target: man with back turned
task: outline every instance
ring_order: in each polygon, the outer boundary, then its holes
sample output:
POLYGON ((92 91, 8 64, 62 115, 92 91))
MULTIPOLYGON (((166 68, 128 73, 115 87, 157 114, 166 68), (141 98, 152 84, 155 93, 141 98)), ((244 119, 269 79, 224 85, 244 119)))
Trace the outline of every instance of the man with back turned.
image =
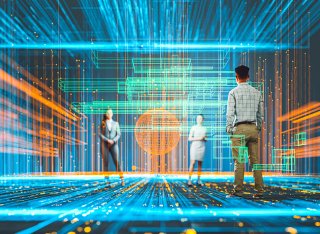
POLYGON ((247 83, 249 79, 249 67, 242 65, 235 68, 236 79, 238 86, 230 91, 228 96, 227 117, 226 132, 231 135, 232 152, 234 163, 234 191, 229 196, 243 196, 244 166, 244 158, 243 151, 247 146, 250 164, 253 169, 253 174, 255 182, 255 188, 256 192, 253 196, 253 198, 259 198, 263 196, 263 179, 261 170, 254 170, 254 165, 259 163, 258 158, 258 138, 262 127, 263 117, 263 95, 256 89, 247 83))

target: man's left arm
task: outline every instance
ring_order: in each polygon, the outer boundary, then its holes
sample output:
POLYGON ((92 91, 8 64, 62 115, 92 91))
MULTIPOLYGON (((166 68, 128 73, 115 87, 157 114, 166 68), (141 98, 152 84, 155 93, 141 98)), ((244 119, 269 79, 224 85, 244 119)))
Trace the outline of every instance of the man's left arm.
POLYGON ((257 115, 257 127, 260 132, 262 128, 262 124, 264 117, 264 102, 263 95, 261 92, 258 106, 257 115))

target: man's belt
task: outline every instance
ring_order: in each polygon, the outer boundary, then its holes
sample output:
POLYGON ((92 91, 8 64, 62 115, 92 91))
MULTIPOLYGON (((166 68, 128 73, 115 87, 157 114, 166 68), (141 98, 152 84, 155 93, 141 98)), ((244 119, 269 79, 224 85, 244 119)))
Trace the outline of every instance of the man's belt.
POLYGON ((236 123, 235 124, 234 126, 237 126, 241 124, 257 124, 254 122, 248 121, 245 121, 236 123))

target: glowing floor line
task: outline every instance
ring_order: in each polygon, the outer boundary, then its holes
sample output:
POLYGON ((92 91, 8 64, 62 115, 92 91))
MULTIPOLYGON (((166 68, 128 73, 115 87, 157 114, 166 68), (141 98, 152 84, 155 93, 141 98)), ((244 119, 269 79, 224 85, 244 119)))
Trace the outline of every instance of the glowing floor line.
MULTIPOLYGON (((152 230, 140 224, 144 222, 175 222, 187 226, 194 222, 203 222, 209 227, 202 227, 197 231, 212 232, 224 230, 228 233, 229 227, 216 228, 211 220, 233 220, 232 222, 244 222, 248 225, 252 225, 256 222, 263 222, 266 216, 275 223, 278 219, 282 222, 274 227, 275 232, 283 232, 281 225, 301 227, 299 231, 308 229, 309 227, 303 228, 294 217, 311 217, 308 223, 316 222, 320 216, 320 206, 319 177, 285 177, 265 176, 266 193, 264 199, 252 199, 253 177, 245 177, 244 198, 233 197, 229 198, 225 197, 233 187, 233 176, 223 176, 207 175, 201 176, 205 186, 199 187, 195 185, 188 187, 186 183, 186 176, 177 176, 151 175, 147 176, 125 175, 125 186, 121 186, 119 176, 110 176, 108 187, 103 176, 86 176, 43 177, 43 176, 24 178, 11 177, 0 178, 0 226, 5 222, 37 222, 22 230, 16 230, 13 226, 12 232, 23 234, 37 232, 47 232, 53 227, 59 225, 58 232, 65 233, 76 230, 77 227, 84 226, 88 220, 94 220, 101 223, 108 223, 109 227, 104 226, 108 232, 119 232, 123 228, 129 232, 124 226, 135 221, 137 229, 130 225, 130 230, 142 230, 146 232, 152 230)), ((166 232, 175 232, 168 223, 167 229, 155 228, 154 230, 166 232)), ((97 225, 91 227, 101 233, 97 225)), ((185 230, 181 227, 177 227, 181 233, 185 230)), ((310 228, 311 233, 315 231, 315 226, 310 228)), ((193 181, 197 181, 195 176, 193 181)))

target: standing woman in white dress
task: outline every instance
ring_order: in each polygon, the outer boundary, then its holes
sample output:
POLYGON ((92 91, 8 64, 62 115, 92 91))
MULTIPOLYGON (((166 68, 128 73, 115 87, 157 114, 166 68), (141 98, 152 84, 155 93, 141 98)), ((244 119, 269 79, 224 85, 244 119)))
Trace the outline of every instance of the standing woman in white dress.
POLYGON ((203 184, 200 179, 200 175, 202 170, 202 163, 204 158, 205 152, 206 133, 206 129, 202 124, 204 120, 203 114, 199 114, 197 117, 197 125, 192 126, 189 136, 189 141, 192 141, 190 149, 190 161, 191 159, 189 173, 188 186, 192 186, 191 177, 193 172, 195 161, 199 162, 198 163, 198 178, 197 183, 199 186, 203 186, 203 184))

